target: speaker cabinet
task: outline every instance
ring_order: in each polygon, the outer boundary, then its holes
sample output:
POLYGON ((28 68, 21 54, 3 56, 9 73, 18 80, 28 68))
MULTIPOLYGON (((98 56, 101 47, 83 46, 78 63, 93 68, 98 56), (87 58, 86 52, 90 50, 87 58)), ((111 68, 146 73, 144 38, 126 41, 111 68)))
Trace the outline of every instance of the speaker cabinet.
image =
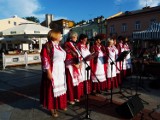
POLYGON ((139 95, 136 95, 132 97, 127 101, 121 105, 116 108, 117 113, 123 117, 126 118, 132 118, 133 117, 138 113, 144 108, 144 106, 141 100, 138 96, 139 95))

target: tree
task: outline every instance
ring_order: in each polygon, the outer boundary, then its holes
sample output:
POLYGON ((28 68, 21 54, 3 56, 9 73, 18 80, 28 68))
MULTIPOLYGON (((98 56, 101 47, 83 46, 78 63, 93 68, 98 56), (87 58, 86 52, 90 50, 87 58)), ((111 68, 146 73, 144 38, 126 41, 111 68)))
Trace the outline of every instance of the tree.
POLYGON ((40 20, 37 18, 33 16, 29 16, 31 17, 24 17, 24 19, 38 23, 40 23, 40 20))

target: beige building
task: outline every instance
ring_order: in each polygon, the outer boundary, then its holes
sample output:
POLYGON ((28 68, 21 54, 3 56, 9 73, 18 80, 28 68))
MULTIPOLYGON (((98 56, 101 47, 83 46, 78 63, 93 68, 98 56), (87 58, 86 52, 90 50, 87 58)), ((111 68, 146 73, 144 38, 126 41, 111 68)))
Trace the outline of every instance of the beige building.
POLYGON ((29 50, 35 50, 40 51, 42 47, 42 43, 43 45, 47 40, 47 36, 48 32, 50 29, 46 27, 44 27, 34 22, 26 20, 16 16, 11 17, 13 18, 9 18, 0 20, 0 50, 3 49, 7 51, 12 50, 19 49, 23 49, 22 46, 24 44, 26 44, 28 46, 29 50))
POLYGON ((0 31, 2 31, 6 29, 14 27, 20 24, 27 23, 34 23, 36 22, 29 21, 21 18, 17 16, 13 16, 13 17, 5 19, 0 20, 0 31))

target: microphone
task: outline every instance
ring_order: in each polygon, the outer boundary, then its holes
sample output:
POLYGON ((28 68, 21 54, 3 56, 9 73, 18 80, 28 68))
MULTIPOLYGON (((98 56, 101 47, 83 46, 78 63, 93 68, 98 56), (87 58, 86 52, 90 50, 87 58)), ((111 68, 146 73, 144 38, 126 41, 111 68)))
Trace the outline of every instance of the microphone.
POLYGON ((69 41, 72 42, 75 47, 77 42, 72 40, 71 40, 69 41))

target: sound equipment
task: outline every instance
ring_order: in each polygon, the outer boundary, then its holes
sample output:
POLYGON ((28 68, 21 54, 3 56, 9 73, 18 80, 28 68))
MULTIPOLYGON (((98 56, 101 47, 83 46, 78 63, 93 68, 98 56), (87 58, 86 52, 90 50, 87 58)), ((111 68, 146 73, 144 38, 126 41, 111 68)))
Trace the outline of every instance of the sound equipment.
POLYGON ((116 108, 117 113, 121 116, 125 118, 132 118, 144 108, 143 103, 142 105, 141 99, 137 96, 139 95, 136 95, 130 98, 130 99, 121 105, 116 108))

